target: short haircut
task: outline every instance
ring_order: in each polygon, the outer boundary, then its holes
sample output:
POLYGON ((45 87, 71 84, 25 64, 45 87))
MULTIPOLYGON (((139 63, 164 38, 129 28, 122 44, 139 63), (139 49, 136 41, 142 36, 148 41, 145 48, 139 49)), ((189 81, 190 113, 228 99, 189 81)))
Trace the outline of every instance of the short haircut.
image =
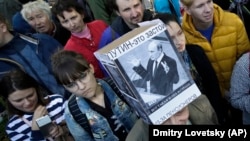
POLYGON ((162 44, 159 42, 161 41, 153 40, 149 43, 149 47, 151 45, 156 45, 158 51, 163 51, 162 44))
POLYGON ((11 104, 8 100, 9 95, 18 90, 23 90, 31 88, 35 88, 38 99, 38 104, 45 106, 46 105, 49 103, 49 100, 43 97, 49 94, 36 80, 26 73, 20 69, 16 69, 14 70, 13 70, 3 76, 0 82, 0 89, 1 93, 0 94, 6 102, 7 106, 8 113, 11 115, 16 114, 21 116, 24 115, 24 112, 17 109, 11 104))
POLYGON ((186 7, 190 7, 193 3, 194 0, 180 0, 182 4, 186 6, 186 7))
MULTIPOLYGON (((118 6, 116 2, 118 0, 112 0, 112 5, 114 6, 112 6, 115 11, 119 11, 119 10, 118 6)), ((142 0, 139 1, 142 3, 142 0)), ((126 1, 128 0, 123 0, 126 1)))
POLYGON ((86 15, 85 11, 76 0, 58 0, 53 6, 51 10, 52 10, 52 14, 54 15, 57 20, 58 20, 57 16, 59 16, 63 18, 65 18, 63 14, 64 11, 71 12, 74 10, 81 14, 84 14, 84 18, 86 15))
POLYGON ((21 11, 21 14, 23 18, 27 21, 29 20, 27 19, 26 14, 31 13, 35 11, 39 11, 41 10, 42 12, 48 16, 48 18, 52 20, 52 15, 50 7, 48 3, 43 0, 38 0, 30 2, 29 2, 23 5, 23 7, 21 11))
POLYGON ((78 79, 82 73, 89 69, 90 68, 89 64, 86 60, 82 55, 73 51, 61 50, 59 50, 59 51, 53 54, 51 59, 52 61, 52 69, 55 76, 58 82, 59 83, 65 85, 69 84, 72 80, 74 81, 78 79))

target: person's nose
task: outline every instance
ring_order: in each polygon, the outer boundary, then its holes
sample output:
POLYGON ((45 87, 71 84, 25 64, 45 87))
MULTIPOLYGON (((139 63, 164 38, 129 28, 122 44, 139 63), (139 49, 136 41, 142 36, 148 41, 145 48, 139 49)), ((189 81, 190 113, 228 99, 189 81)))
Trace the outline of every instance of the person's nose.
POLYGON ((30 103, 30 102, 26 97, 24 100, 24 105, 29 105, 30 103))
POLYGON ((70 27, 74 27, 74 22, 71 20, 69 20, 69 25, 70 27))
POLYGON ((131 11, 131 16, 133 17, 137 17, 137 10, 134 8, 132 8, 131 11))
POLYGON ((177 123, 176 118, 173 116, 168 119, 171 126, 172 125, 176 125, 177 123))
POLYGON ((205 12, 210 12, 211 10, 211 6, 209 4, 205 4, 204 7, 205 12))
POLYGON ((37 27, 38 24, 39 26, 41 22, 40 21, 37 17, 36 19, 35 17, 34 22, 37 27))
POLYGON ((179 46, 181 43, 181 39, 177 37, 177 38, 174 39, 174 42, 176 46, 179 46))
POLYGON ((85 84, 79 80, 77 80, 76 83, 79 89, 84 89, 85 88, 85 84))

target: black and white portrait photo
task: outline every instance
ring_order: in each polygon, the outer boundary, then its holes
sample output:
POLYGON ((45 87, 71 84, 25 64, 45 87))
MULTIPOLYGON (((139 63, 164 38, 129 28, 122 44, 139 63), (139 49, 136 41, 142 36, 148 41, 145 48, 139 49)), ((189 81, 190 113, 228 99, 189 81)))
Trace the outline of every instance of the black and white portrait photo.
POLYGON ((189 80, 181 63, 178 56, 176 55, 176 51, 168 39, 160 37, 160 38, 151 39, 137 47, 131 51, 118 58, 119 63, 122 67, 124 72, 133 85, 135 90, 139 93, 142 99, 146 103, 150 106, 163 98, 171 95, 176 89, 189 80))

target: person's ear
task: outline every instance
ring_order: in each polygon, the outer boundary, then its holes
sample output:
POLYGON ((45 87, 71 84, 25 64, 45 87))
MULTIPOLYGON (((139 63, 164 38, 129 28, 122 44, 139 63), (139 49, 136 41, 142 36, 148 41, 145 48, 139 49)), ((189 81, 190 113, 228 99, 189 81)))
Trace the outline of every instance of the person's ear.
POLYGON ((115 10, 115 12, 117 16, 121 16, 118 10, 115 10))
POLYGON ((2 33, 9 31, 8 30, 7 25, 3 23, 0 23, 0 29, 2 33))
POLYGON ((85 17, 84 13, 83 13, 80 14, 83 20, 85 17))
POLYGON ((186 7, 188 6, 183 6, 185 12, 189 15, 191 15, 190 8, 186 7))
POLYGON ((93 73, 93 75, 95 71, 94 70, 94 66, 91 64, 89 64, 90 69, 89 67, 91 73, 93 73))

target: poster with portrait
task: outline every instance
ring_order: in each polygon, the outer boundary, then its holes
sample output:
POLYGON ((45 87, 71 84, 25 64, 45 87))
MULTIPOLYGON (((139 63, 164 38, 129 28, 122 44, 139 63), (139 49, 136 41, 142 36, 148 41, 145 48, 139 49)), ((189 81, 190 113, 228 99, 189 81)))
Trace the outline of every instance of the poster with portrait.
POLYGON ((155 22, 158 24, 147 25, 137 28, 121 37, 103 48, 94 53, 97 58, 101 63, 109 74, 111 78, 115 81, 120 90, 123 91, 124 96, 127 97, 128 103, 133 103, 130 105, 140 112, 142 116, 149 124, 161 124, 171 116, 180 110, 198 97, 201 93, 187 70, 181 57, 169 36, 164 23, 160 22, 155 22), (108 63, 113 65, 107 65, 108 63))

